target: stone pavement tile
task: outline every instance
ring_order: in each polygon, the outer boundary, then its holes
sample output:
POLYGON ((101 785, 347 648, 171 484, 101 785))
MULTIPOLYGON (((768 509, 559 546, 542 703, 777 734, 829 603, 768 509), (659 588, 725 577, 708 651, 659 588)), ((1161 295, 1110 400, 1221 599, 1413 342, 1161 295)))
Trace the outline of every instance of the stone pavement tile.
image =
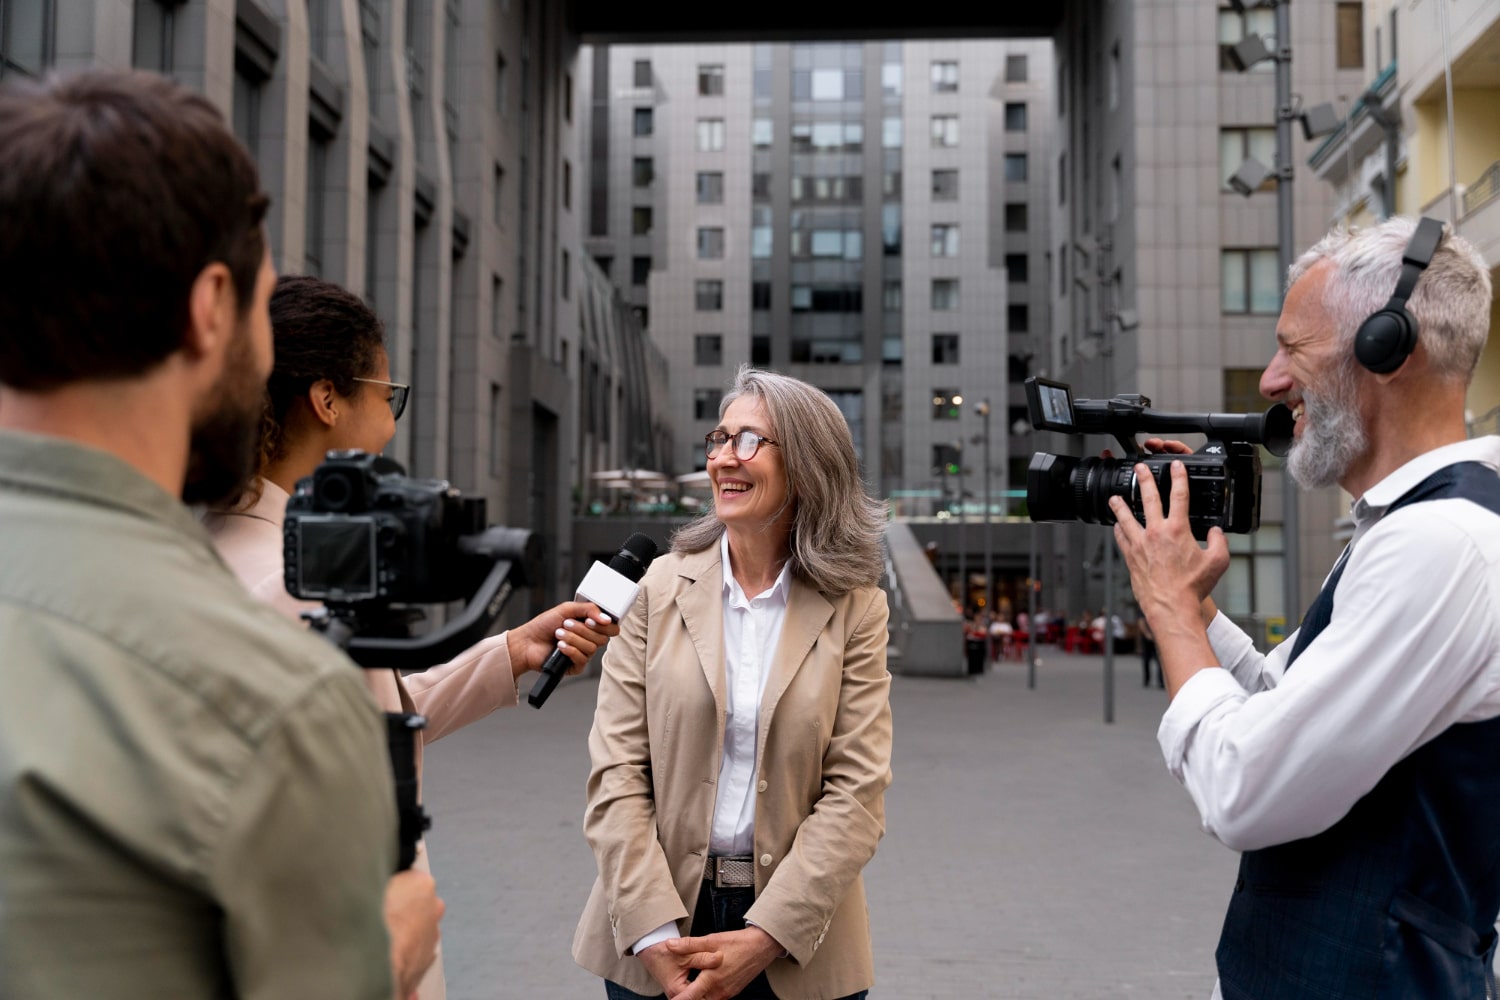
MULTIPOLYGON (((976 679, 896 678, 891 689, 895 722, 894 784, 887 797, 887 834, 866 873, 877 966, 876 1000, 932 998, 1144 998, 1206 1000, 1213 983, 1213 952, 1237 857, 1200 832, 1191 802, 1166 772, 1154 739, 1164 697, 1140 687, 1137 659, 1118 659, 1116 723, 1102 723, 1101 659, 1044 652, 1037 690, 1026 690, 1024 665, 1004 664, 976 679)), ((452 1000, 512 997, 565 1000, 603 997, 602 985, 572 965, 569 950, 574 927, 594 877, 593 860, 580 831, 595 683, 580 679, 563 685, 540 712, 522 705, 435 744, 428 750, 426 791, 436 825, 430 837, 434 871, 447 904, 445 959, 452 1000)))

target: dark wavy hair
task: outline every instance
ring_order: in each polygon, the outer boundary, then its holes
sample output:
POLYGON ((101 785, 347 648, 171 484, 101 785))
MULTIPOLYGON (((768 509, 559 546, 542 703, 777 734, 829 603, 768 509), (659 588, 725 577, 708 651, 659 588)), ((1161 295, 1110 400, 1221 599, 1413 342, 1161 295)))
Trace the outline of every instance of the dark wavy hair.
POLYGON ((179 349, 188 327, 190 289, 205 267, 221 262, 229 268, 242 317, 250 309, 266 246, 261 224, 269 203, 252 159, 208 100, 159 75, 142 72, 92 71, 34 82, 11 80, 0 86, 0 383, 26 391, 44 391, 78 381, 140 376, 179 349))

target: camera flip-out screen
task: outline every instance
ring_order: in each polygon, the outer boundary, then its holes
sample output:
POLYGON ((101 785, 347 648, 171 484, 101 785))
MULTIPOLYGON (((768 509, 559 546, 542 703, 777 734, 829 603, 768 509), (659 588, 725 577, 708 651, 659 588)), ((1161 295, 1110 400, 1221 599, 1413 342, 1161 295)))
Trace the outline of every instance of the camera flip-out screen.
POLYGON ((300 544, 297 559, 302 597, 349 601, 377 597, 375 537, 375 520, 369 517, 341 515, 329 517, 302 515, 299 520, 300 544))
POLYGON ((1066 384, 1033 377, 1025 382, 1031 419, 1036 429, 1070 432, 1075 429, 1075 420, 1070 387, 1066 384))

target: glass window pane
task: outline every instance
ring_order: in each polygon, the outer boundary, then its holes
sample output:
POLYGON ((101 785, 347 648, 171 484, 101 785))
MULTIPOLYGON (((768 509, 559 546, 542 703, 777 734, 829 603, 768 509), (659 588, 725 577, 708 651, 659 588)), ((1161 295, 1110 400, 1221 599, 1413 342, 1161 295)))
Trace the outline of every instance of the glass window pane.
POLYGON ((902 96, 902 65, 898 63, 887 63, 882 65, 882 87, 883 95, 888 98, 902 96))
POLYGON ((1269 167, 1273 167, 1276 162, 1276 145, 1274 128, 1255 128, 1248 130, 1248 154, 1269 167))
POLYGON ((1221 255, 1221 310, 1226 313, 1242 313, 1247 311, 1246 268, 1244 251, 1223 251, 1221 255))
POLYGON ((1251 312, 1273 314, 1278 313, 1280 306, 1280 277, 1276 250, 1256 250, 1251 255, 1250 266, 1251 295, 1250 306, 1251 312))
POLYGON ((1221 189, 1230 190, 1228 180, 1237 170, 1244 158, 1244 140, 1242 131, 1234 129, 1225 129, 1220 132, 1219 145, 1221 189))
POLYGON ((1263 613, 1278 611, 1283 608, 1283 557, 1279 555, 1256 555, 1255 560, 1255 580, 1254 589, 1255 611, 1263 613))
POLYGON ((811 94, 813 100, 842 100, 844 96, 844 75, 841 69, 814 69, 812 73, 811 94))
POLYGON ((1223 609, 1227 615, 1248 615, 1252 609, 1251 578, 1251 562, 1253 557, 1231 555, 1230 564, 1221 584, 1224 596, 1223 609))

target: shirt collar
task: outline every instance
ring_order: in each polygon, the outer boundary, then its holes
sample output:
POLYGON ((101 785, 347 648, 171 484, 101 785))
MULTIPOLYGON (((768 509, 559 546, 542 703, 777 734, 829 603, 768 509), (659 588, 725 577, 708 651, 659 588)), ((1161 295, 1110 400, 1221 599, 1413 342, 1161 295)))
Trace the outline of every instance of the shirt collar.
MULTIPOLYGON (((732 572, 729 551, 728 534, 726 530, 721 536, 720 551, 724 593, 730 607, 745 607, 751 604, 732 572)), ((755 599, 762 598, 785 605, 789 593, 790 579, 790 560, 787 559, 772 586, 761 594, 755 595, 755 599)))
POLYGON ((1442 468, 1461 462, 1477 461, 1492 467, 1500 467, 1500 436, 1486 436, 1443 446, 1424 453, 1406 463, 1375 484, 1353 503, 1351 513, 1357 525, 1379 519, 1394 502, 1425 479, 1442 468))
POLYGON ((119 510, 165 524, 212 549, 207 536, 188 507, 123 459, 104 451, 65 438, 11 431, 0 431, 0 486, 51 494, 66 499, 119 510))

